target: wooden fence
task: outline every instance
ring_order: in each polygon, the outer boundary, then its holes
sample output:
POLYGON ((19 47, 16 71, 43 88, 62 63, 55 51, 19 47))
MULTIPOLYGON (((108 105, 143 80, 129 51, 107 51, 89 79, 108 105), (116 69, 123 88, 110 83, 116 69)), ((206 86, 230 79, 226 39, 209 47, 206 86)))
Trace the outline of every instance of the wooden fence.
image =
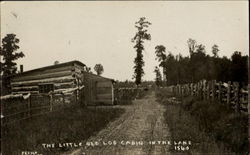
POLYGON ((62 108, 67 106, 68 105, 72 105, 69 103, 76 103, 79 99, 79 97, 76 89, 74 91, 66 93, 57 93, 43 94, 21 95, 13 95, 13 97, 6 98, 2 98, 1 101, 1 125, 4 125, 27 119, 32 117, 45 114, 62 108))
MULTIPOLYGON (((85 90, 81 88, 79 89, 75 89, 69 90, 62 92, 58 92, 56 91, 52 93, 46 94, 32 94, 24 95, 20 94, 16 95, 8 95, 4 97, 1 97, 1 125, 4 125, 31 118, 32 117, 45 114, 62 108, 72 105, 69 103, 75 103, 77 102, 82 104, 85 99, 81 94, 85 90)), ((119 88, 114 90, 115 100, 116 104, 128 104, 133 102, 131 101, 144 95, 143 91, 144 92, 143 88, 119 88)))
POLYGON ((144 89, 142 88, 131 88, 125 87, 123 88, 116 88, 114 91, 114 96, 115 104, 121 104, 119 105, 127 104, 131 104, 133 99, 140 98, 142 97, 144 93, 144 89))
POLYGON ((208 81, 204 80, 196 83, 178 85, 174 86, 171 87, 172 92, 176 95, 183 96, 189 96, 189 95, 205 100, 217 101, 220 103, 224 103, 233 108, 238 113, 244 112, 248 112, 248 92, 246 87, 240 87, 239 83, 237 82, 231 82, 229 81, 228 83, 216 82, 215 80, 211 81, 208 81))

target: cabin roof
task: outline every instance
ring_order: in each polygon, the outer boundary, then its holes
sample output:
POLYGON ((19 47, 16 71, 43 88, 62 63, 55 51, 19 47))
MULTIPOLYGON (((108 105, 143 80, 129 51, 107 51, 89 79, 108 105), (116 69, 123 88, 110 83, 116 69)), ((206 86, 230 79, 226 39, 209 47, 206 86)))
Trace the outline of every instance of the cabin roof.
POLYGON ((72 65, 77 64, 84 67, 85 66, 87 66, 81 62, 77 60, 73 60, 73 61, 63 63, 47 66, 43 67, 30 70, 22 72, 23 73, 20 73, 13 75, 13 77, 25 75, 33 72, 42 71, 50 69, 53 69, 59 67, 71 65, 74 66, 72 65))
MULTIPOLYGON (((68 66, 72 65, 73 66, 75 64, 79 65, 83 67, 86 66, 86 65, 81 62, 77 60, 75 60, 67 62, 54 65, 47 66, 43 67, 30 70, 22 72, 23 73, 14 74, 16 75, 11 76, 12 78, 19 77, 23 75, 29 74, 34 72, 45 71, 43 70, 53 69, 59 67, 68 66)), ((100 77, 105 79, 110 80, 113 82, 114 82, 114 79, 112 79, 101 76, 88 72, 85 71, 85 73, 90 74, 94 76, 100 77)))

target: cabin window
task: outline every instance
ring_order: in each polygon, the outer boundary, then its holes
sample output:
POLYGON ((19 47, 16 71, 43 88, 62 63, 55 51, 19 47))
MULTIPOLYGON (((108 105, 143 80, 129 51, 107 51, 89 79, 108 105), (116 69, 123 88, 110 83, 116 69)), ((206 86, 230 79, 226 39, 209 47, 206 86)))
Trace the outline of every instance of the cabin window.
POLYGON ((39 85, 39 93, 49 93, 50 91, 54 91, 54 85, 52 84, 41 84, 43 85, 39 85))

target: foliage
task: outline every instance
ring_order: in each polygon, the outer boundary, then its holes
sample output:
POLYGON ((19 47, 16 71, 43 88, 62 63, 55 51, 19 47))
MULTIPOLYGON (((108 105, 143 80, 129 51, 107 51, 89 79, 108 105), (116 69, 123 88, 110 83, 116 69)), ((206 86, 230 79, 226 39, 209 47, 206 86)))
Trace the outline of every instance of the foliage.
POLYGON ((214 44, 212 47, 212 53, 214 57, 218 57, 218 54, 219 50, 218 45, 214 44))
POLYGON ((155 50, 156 57, 156 61, 157 59, 159 63, 160 62, 159 66, 162 67, 163 71, 164 80, 165 80, 167 76, 166 67, 166 62, 167 58, 166 53, 166 47, 162 45, 157 45, 155 48, 156 52, 155 50))
POLYGON ((248 139, 247 141, 248 133, 247 135, 248 127, 248 120, 247 115, 240 115, 236 114, 233 110, 226 105, 221 104, 217 102, 202 101, 200 100, 192 99, 188 98, 184 98, 182 107, 189 112, 197 121, 199 125, 199 129, 204 131, 214 137, 218 142, 222 142, 227 148, 236 153, 245 154, 248 152, 248 139))
POLYGON ((54 65, 58 65, 60 63, 57 59, 54 63, 54 65))
POLYGON ((196 45, 196 41, 193 39, 189 38, 187 42, 189 49, 190 57, 195 51, 196 45))
POLYGON ((5 92, 9 92, 10 88, 10 82, 9 77, 12 75, 16 74, 17 70, 16 63, 15 61, 25 56, 23 53, 24 52, 17 52, 17 51, 19 48, 18 44, 20 40, 18 38, 17 39, 15 34, 7 34, 2 40, 2 45, 0 49, 0 55, 2 58, 3 62, 0 62, 0 75, 2 76, 3 82, 3 87, 7 88, 6 89, 5 92))
POLYGON ((85 65, 84 67, 84 71, 89 72, 87 73, 92 73, 91 69, 92 68, 85 65))
MULTIPOLYGON (((207 154, 208 152, 211 154, 232 154, 232 152, 228 150, 225 150, 225 146, 223 144, 219 145, 217 145, 221 143, 219 143, 211 136, 200 128, 199 124, 196 118, 191 115, 186 111, 178 104, 176 104, 170 103, 168 99, 172 97, 172 95, 169 91, 161 89, 156 92, 157 97, 157 101, 164 105, 166 110, 164 114, 164 118, 169 128, 171 139, 173 141, 191 141, 191 145, 189 150, 180 152, 180 151, 175 150, 174 145, 170 145, 170 151, 174 154, 207 154)), ((192 101, 191 98, 190 101, 192 101)))
POLYGON ((165 60, 165 49, 157 47, 156 53, 157 59, 160 63, 160 65, 165 67, 165 71, 167 75, 167 84, 171 85, 187 83, 191 83, 199 81, 203 79, 210 80, 215 80, 224 82, 233 81, 237 81, 243 85, 247 83, 247 70, 248 56, 242 56, 240 51, 235 51, 232 55, 230 59, 226 57, 219 57, 218 53, 219 51, 219 45, 213 45, 211 53, 213 53, 213 56, 206 54, 206 50, 205 46, 201 44, 197 44, 195 40, 189 38, 188 44, 190 55, 185 57, 179 54, 179 55, 174 56, 170 51, 165 60))
POLYGON ((156 66, 154 71, 156 75, 155 82, 158 87, 161 85, 162 81, 162 76, 160 71, 158 67, 156 66))
POLYGON ((151 23, 147 21, 145 17, 141 17, 135 24, 135 26, 137 29, 137 31, 135 35, 132 39, 132 42, 135 43, 134 48, 136 49, 136 53, 137 53, 136 57, 134 60, 135 65, 134 68, 134 74, 133 78, 135 78, 135 81, 136 85, 142 84, 141 83, 141 79, 144 74, 143 66, 144 66, 143 56, 144 46, 143 47, 144 40, 151 40, 151 35, 149 34, 147 29, 151 23))
POLYGON ((104 71, 104 69, 102 65, 100 64, 96 64, 94 68, 95 72, 96 70, 97 75, 101 75, 104 71))
POLYGON ((166 106, 165 118, 170 129, 172 139, 186 139, 191 140, 193 144, 191 150, 190 154, 201 154, 205 153, 220 154, 249 154, 248 129, 248 116, 243 114, 238 114, 233 111, 228 105, 221 104, 217 102, 213 102, 198 100, 192 97, 184 97, 181 104, 171 104, 167 99, 171 98, 171 93, 161 90, 157 91, 157 100, 166 106))
POLYGON ((242 57, 241 52, 237 51, 235 51, 231 57, 231 67, 230 65, 231 73, 231 80, 233 81, 237 81, 244 82, 244 84, 247 84, 247 80, 248 74, 247 75, 248 68, 247 64, 248 58, 248 56, 243 56, 242 57))
POLYGON ((2 146, 3 150, 2 149, 3 154, 9 154, 7 155, 17 154, 21 154, 21 151, 31 150, 31 151, 35 150, 39 153, 44 154, 63 154, 64 151, 67 151, 71 148, 67 147, 58 148, 58 143, 67 143, 71 142, 76 143, 82 142, 86 140, 97 132, 106 127, 109 122, 114 120, 120 116, 124 111, 124 109, 111 107, 107 108, 95 108, 91 107, 87 108, 75 103, 67 108, 60 109, 60 110, 26 120, 14 124, 10 124, 2 128, 3 130, 2 139, 4 142, 2 146), (42 143, 46 143, 50 144, 55 143, 56 147, 54 148, 46 149, 42 147, 42 143))

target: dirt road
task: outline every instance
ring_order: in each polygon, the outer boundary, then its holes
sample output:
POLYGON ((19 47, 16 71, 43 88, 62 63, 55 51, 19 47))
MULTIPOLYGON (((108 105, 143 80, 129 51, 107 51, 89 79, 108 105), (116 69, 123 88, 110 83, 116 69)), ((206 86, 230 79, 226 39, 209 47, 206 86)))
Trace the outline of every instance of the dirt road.
POLYGON ((168 141, 170 141, 170 136, 167 125, 164 123, 164 119, 163 115, 164 111, 164 107, 155 101, 156 100, 154 91, 142 99, 134 101, 133 105, 123 106, 126 111, 122 116, 113 122, 110 123, 106 128, 102 130, 96 135, 88 139, 86 143, 88 145, 92 144, 92 146, 86 146, 72 152, 71 155, 110 155, 163 155, 170 154, 168 150, 169 148, 168 141), (153 145, 154 141, 157 143, 153 145))

